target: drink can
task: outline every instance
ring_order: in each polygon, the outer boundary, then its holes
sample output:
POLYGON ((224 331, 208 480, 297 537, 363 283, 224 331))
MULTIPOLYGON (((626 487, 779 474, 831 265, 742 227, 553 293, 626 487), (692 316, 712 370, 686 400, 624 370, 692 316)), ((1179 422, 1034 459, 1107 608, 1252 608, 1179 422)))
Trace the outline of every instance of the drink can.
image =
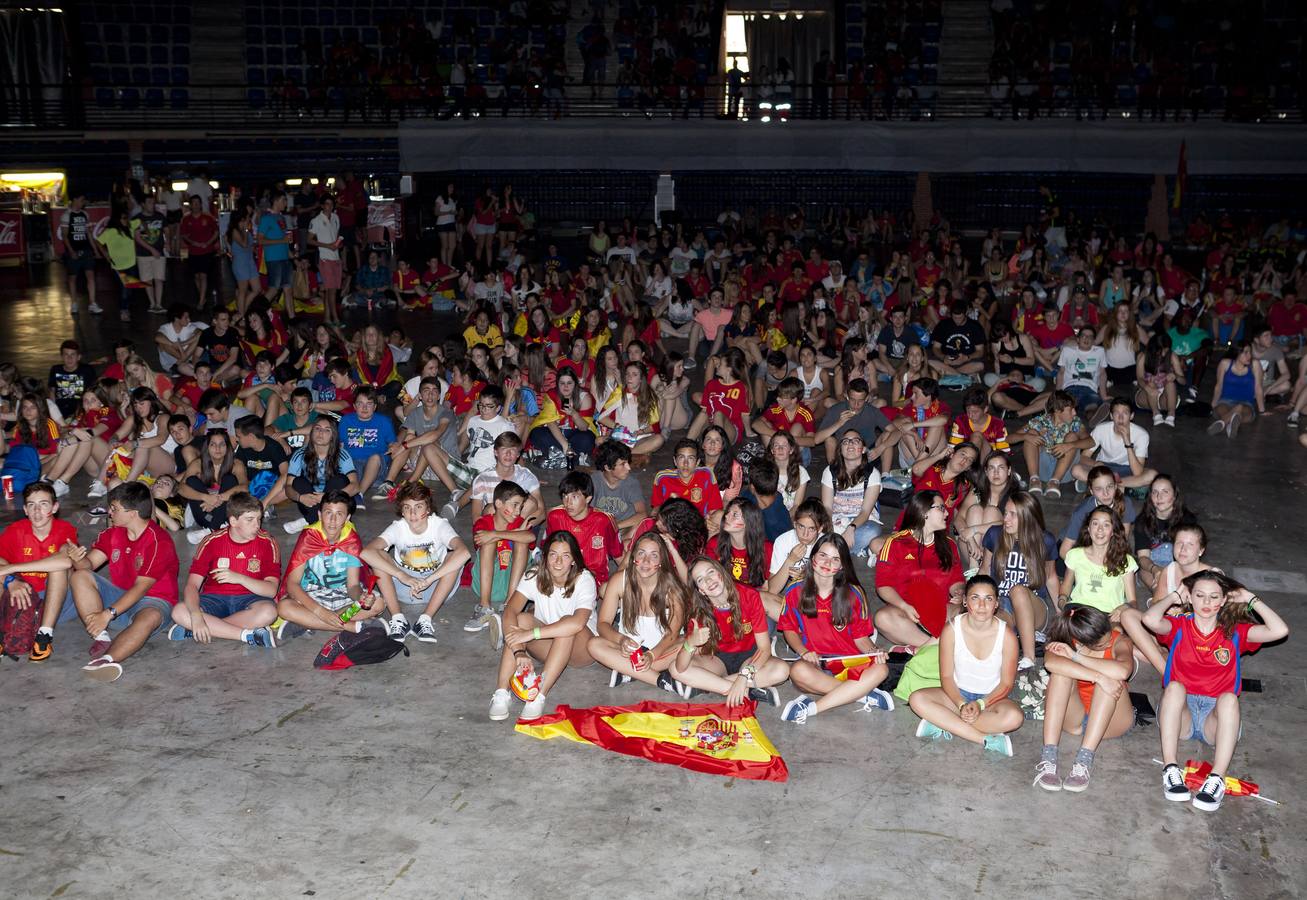
POLYGON ((5 500, 12 500, 14 497, 14 490, 13 475, 0 476, 0 487, 3 491, 3 496, 5 500))
POLYGON ((629 655, 629 660, 632 668, 638 671, 640 669, 643 656, 645 652, 645 648, 639 647, 629 655))

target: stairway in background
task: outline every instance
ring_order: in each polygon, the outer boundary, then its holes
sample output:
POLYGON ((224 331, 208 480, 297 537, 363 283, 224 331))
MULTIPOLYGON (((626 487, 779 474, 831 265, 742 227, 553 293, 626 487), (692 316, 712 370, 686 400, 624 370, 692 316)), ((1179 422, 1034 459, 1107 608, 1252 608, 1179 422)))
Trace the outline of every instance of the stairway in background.
POLYGON ((964 103, 973 104, 981 110, 987 102, 989 66, 993 51, 993 37, 990 19, 989 4, 975 0, 944 0, 938 79, 940 105, 944 108, 955 108, 964 103))
MULTIPOLYGON (((609 42, 609 57, 605 81, 610 83, 615 80, 618 66, 615 43, 613 39, 613 28, 618 12, 616 0, 574 0, 570 5, 569 20, 566 27, 566 43, 565 52, 567 76, 569 99, 588 101, 591 89, 580 86, 585 71, 581 52, 576 40, 581 31, 591 22, 595 6, 603 5, 603 16, 604 30, 609 42)), ((613 96, 613 92, 606 88, 599 91, 600 98, 613 96)))
POLYGON ((245 57, 244 0, 194 0, 192 8, 191 82, 195 92, 226 101, 244 102, 246 75, 245 57))

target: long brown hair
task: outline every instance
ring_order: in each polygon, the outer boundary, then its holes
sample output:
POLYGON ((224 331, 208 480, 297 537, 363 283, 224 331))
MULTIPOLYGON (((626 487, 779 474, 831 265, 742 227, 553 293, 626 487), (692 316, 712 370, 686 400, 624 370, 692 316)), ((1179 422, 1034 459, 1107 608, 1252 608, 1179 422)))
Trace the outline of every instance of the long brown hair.
POLYGON ((1130 556, 1128 543, 1125 536, 1125 529, 1120 516, 1110 507, 1100 505, 1090 512, 1083 522, 1075 547, 1088 548, 1092 545, 1089 529, 1093 516, 1101 513, 1109 516, 1111 520, 1112 534, 1106 546, 1103 565, 1109 576, 1116 577, 1125 574, 1130 556))
POLYGON ((1018 548, 1026 563, 1027 569, 1026 585, 1033 589, 1043 587, 1045 579, 1045 548, 1044 536, 1047 531, 1039 500, 1027 491, 1017 490, 1010 494, 1008 501, 1015 506, 1018 522, 1016 535, 1009 535, 1001 525, 997 545, 994 551, 994 568, 1000 583, 1005 579, 1007 562, 1013 550, 1018 548))
POLYGON ((660 566, 654 590, 646 601, 664 632, 671 632, 673 624, 681 621, 688 604, 687 589, 676 573, 664 541, 655 533, 646 533, 635 542, 624 569, 625 580, 620 602, 621 622, 628 633, 632 633, 644 603, 639 586, 635 563, 635 552, 642 543, 656 545, 660 566))
POLYGON ((716 569, 723 583, 730 614, 732 629, 732 639, 739 640, 743 635, 740 629, 742 618, 739 595, 736 584, 729 571, 722 566, 718 561, 706 556, 700 556, 691 562, 688 569, 691 575, 690 593, 691 597, 690 618, 694 620, 696 627, 709 629, 709 639, 703 649, 710 654, 715 653, 722 637, 716 618, 713 605, 693 581, 693 569, 700 564, 711 566, 716 569))
POLYGON ((558 530, 549 534, 543 544, 544 552, 536 574, 536 585, 541 594, 549 596, 556 587, 561 589, 564 596, 570 596, 581 572, 585 571, 583 558, 580 547, 575 536, 569 531, 558 530), (565 543, 572 555, 573 561, 571 571, 564 584, 554 585, 547 563, 549 550, 555 543, 565 543))
MULTIPOLYGON (((1228 639, 1232 636, 1237 625, 1243 623, 1254 623, 1259 621, 1251 615, 1246 605, 1231 603, 1227 600, 1220 608, 1217 614, 1217 625, 1228 639)), ((1224 573, 1207 568, 1181 579, 1186 589, 1191 591, 1199 580, 1209 580, 1217 583, 1226 599, 1231 594, 1245 589, 1244 585, 1224 573)), ((1193 614, 1193 603, 1180 603, 1180 609, 1183 614, 1193 614)))

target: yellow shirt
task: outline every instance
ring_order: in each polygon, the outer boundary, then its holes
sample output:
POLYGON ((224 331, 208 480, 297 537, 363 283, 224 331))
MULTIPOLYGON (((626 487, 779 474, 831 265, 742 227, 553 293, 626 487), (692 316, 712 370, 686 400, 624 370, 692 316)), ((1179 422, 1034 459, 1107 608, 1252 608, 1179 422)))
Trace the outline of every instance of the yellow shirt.
POLYGON ((503 346, 504 340, 499 328, 495 325, 491 324, 485 334, 479 333, 474 325, 467 328, 463 334, 467 349, 470 349, 478 344, 485 344, 491 349, 503 346))

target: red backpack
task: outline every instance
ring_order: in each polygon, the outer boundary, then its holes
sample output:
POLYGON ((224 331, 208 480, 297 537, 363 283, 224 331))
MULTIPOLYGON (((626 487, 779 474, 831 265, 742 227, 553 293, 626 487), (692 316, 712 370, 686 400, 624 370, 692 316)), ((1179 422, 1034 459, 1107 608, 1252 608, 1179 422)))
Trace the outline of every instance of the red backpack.
POLYGON ((402 651, 406 657, 410 655, 408 648, 401 642, 389 638, 383 629, 365 628, 361 633, 343 632, 336 634, 325 643, 314 661, 315 668, 326 670, 337 670, 387 661, 402 651))

